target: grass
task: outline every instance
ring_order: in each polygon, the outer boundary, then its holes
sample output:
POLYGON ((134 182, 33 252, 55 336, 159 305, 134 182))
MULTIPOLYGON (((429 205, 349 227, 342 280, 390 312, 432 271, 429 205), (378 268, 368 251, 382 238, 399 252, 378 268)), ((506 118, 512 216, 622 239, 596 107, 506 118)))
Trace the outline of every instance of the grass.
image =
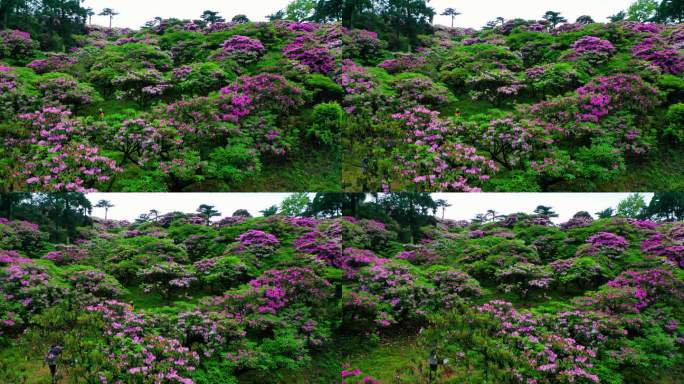
POLYGON ((418 345, 416 336, 399 336, 382 340, 377 347, 367 352, 356 354, 352 356, 346 361, 351 367, 358 368, 365 374, 373 377, 377 379, 382 383, 390 383, 394 379, 398 372, 410 365, 418 359, 427 359, 430 351, 418 345))
POLYGON ((236 187, 235 192, 265 191, 276 192, 306 192, 310 191, 329 192, 341 191, 340 178, 340 166, 334 155, 333 150, 319 150, 319 151, 303 153, 287 162, 270 164, 266 164, 259 176, 236 187))

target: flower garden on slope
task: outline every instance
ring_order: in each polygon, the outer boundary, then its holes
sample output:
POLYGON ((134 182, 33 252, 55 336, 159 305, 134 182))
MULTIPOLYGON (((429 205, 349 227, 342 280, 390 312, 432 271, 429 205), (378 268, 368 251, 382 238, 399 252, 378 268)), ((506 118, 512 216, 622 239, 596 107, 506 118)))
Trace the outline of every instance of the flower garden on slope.
POLYGON ((365 382, 415 383, 427 379, 427 355, 433 350, 441 361, 434 375, 440 383, 478 383, 487 380, 499 383, 644 383, 677 382, 684 358, 684 224, 615 218, 594 221, 582 213, 560 226, 553 225, 546 216, 518 214, 483 224, 443 221, 436 227, 425 227, 419 244, 398 243, 393 224, 347 217, 322 219, 281 217, 259 218, 228 217, 208 226, 204 218, 175 212, 144 223, 102 222, 81 230, 80 238, 71 245, 51 244, 35 224, 0 218, 0 382, 18 382, 37 373, 32 368, 50 343, 59 343, 66 347, 59 363, 62 376, 106 383, 273 383, 317 381, 350 383, 365 382), (386 364, 394 352, 382 347, 393 340, 409 340, 414 355, 386 364))
POLYGON ((681 26, 626 22, 606 24, 565 24, 553 29, 538 23, 515 20, 481 31, 435 27, 435 34, 423 36, 415 52, 390 52, 375 33, 328 24, 279 21, 268 23, 216 23, 203 27, 167 19, 156 26, 137 31, 93 27, 79 41, 79 46, 67 54, 39 52, 37 43, 25 32, 10 30, 0 32, 0 121, 3 141, 0 188, 8 190, 57 191, 195 191, 275 189, 302 190, 342 190, 507 191, 677 189, 683 142, 684 32, 681 26), (655 178, 653 168, 669 176, 655 178))

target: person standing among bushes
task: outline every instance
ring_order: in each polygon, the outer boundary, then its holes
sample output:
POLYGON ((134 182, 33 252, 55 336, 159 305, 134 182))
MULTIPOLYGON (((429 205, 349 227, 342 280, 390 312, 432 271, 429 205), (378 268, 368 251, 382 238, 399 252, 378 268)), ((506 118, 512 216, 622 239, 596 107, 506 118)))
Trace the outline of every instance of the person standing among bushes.
POLYGON ((50 370, 52 381, 50 381, 54 384, 56 383, 56 379, 57 361, 63 349, 63 346, 52 344, 45 358, 45 362, 48 366, 50 370))

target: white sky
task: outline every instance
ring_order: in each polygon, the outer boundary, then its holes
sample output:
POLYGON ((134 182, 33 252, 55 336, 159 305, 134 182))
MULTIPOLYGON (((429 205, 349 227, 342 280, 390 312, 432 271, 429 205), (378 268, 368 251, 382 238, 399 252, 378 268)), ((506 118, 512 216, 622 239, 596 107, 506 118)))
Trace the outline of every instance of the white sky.
MULTIPOLYGON (((607 17, 627 8, 634 0, 524 0, 518 1, 500 0, 459 1, 451 0, 431 0, 430 5, 440 14, 447 7, 455 8, 463 14, 456 18, 456 26, 479 28, 498 16, 509 18, 539 19, 548 10, 559 11, 572 22, 579 16, 587 14, 591 16, 597 21, 605 21, 607 17)), ((290 0, 253 0, 249 1, 227 0, 199 0, 191 1, 169 0, 84 0, 84 7, 91 7, 98 13, 105 7, 109 7, 120 13, 113 21, 114 27, 127 27, 137 29, 147 21, 157 16, 193 19, 198 18, 203 11, 208 9, 218 11, 226 18, 230 19, 237 14, 246 14, 252 21, 264 21, 265 16, 285 7, 290 0)), ((94 16, 92 21, 97 24, 108 25, 109 21, 107 17, 94 16)), ((436 24, 450 25, 450 18, 439 16, 434 20, 436 24)))
MULTIPOLYGON (((555 222, 565 222, 578 211, 584 210, 592 214, 609 207, 616 208, 618 203, 630 194, 624 193, 526 193, 512 194, 486 193, 488 194, 434 194, 434 199, 443 199, 448 201, 453 207, 447 208, 445 218, 457 220, 468 220, 491 209, 503 214, 522 212, 530 213, 539 205, 551 206, 560 216, 555 222)), ((278 205, 290 194, 284 193, 118 193, 94 193, 86 195, 94 205, 101 199, 109 200, 115 207, 109 210, 108 218, 112 219, 132 221, 140 215, 154 208, 162 213, 177 211, 193 213, 200 204, 214 205, 223 216, 229 216, 238 209, 246 209, 254 216, 260 216, 260 211, 273 205, 278 205)), ((97 217, 104 217, 104 209, 95 208, 92 214, 97 217)), ((654 194, 644 194, 647 205, 654 194)), ((437 215, 441 217, 441 209, 437 215)))

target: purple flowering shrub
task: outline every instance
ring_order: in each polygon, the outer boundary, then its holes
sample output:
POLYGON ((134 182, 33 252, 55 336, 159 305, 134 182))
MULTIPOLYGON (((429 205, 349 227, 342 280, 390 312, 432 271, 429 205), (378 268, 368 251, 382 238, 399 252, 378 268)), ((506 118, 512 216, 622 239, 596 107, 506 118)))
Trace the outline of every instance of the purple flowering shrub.
POLYGON ((68 275, 66 279, 72 286, 75 291, 79 294, 87 296, 85 300, 94 301, 98 301, 104 299, 117 299, 127 293, 126 289, 112 276, 108 275, 102 271, 95 269, 78 270, 68 275))
POLYGON ((434 284, 436 293, 439 298, 441 307, 447 309, 453 308, 459 299, 476 298, 482 296, 482 289, 479 282, 466 273, 462 271, 454 269, 439 269, 435 268, 434 273, 428 272, 431 277, 431 282, 434 284))
POLYGON ((553 273, 554 283, 563 291, 570 292, 587 290, 596 288, 607 282, 612 273, 608 267, 604 266, 596 259, 591 257, 576 257, 578 258, 562 259, 551 262, 549 265, 553 273))
POLYGON ((341 384, 380 384, 380 382, 374 378, 368 375, 364 375, 362 371, 357 368, 352 368, 346 365, 340 374, 342 380, 341 384))
POLYGON ((495 277, 499 284, 499 289, 508 293, 514 293, 526 298, 538 292, 544 292, 549 290, 553 283, 552 271, 548 267, 527 263, 517 263, 506 268, 498 270, 495 277))
POLYGON ((102 100, 98 93, 91 86, 79 82, 70 76, 62 74, 52 74, 43 76, 34 83, 41 95, 44 106, 54 106, 58 107, 63 106, 68 107, 74 110, 86 105, 94 103, 102 100))
POLYGON ((87 307, 88 311, 101 317, 105 323, 104 327, 105 337, 108 341, 104 348, 105 355, 110 357, 96 375, 105 383, 121 381, 141 381, 148 377, 154 376, 162 382, 189 384, 193 382, 190 378, 199 363, 200 357, 196 352, 192 352, 178 340, 151 334, 145 334, 145 327, 149 319, 133 310, 132 306, 121 302, 111 300, 87 307))
POLYGON ((430 109, 437 110, 453 101, 453 96, 446 87, 436 84, 429 77, 406 77, 398 76, 398 79, 393 82, 392 87, 398 93, 397 98, 398 104, 396 109, 401 110, 407 110, 418 106, 422 106, 430 109))
POLYGON ((283 76, 268 74, 262 74, 251 77, 244 76, 237 79, 235 83, 221 90, 221 98, 219 104, 222 114, 222 119, 229 122, 238 123, 253 112, 258 110, 259 112, 270 111, 278 115, 285 116, 300 106, 304 103, 302 90, 290 83, 283 76))
POLYGON ((238 250, 251 253, 260 258, 267 258, 274 255, 280 245, 279 240, 274 235, 258 230, 250 230, 238 236, 236 240, 239 244, 238 250))
POLYGON ((33 69, 38 74, 42 74, 50 72, 64 72, 71 68, 76 62, 76 58, 60 53, 55 53, 51 54, 48 54, 46 58, 42 59, 37 59, 29 63, 26 67, 33 69))
POLYGON ((298 37, 291 43, 286 46, 283 50, 283 54, 289 59, 296 60, 303 65, 309 68, 311 72, 326 74, 330 73, 336 66, 336 58, 331 54, 330 50, 323 46, 319 40, 309 35, 305 35, 298 37))
POLYGON ((223 298, 229 303, 238 303, 239 312, 247 316, 257 316, 267 314, 277 315, 292 305, 305 304, 312 306, 321 305, 327 298, 331 297, 331 284, 311 269, 299 267, 293 267, 281 270, 268 270, 257 278, 250 281, 246 292, 234 293, 227 293, 223 298))
POLYGON ((572 47, 577 55, 581 58, 588 61, 590 63, 596 65, 605 62, 617 51, 611 42, 594 36, 585 36, 574 42, 572 47))
POLYGON ((38 225, 26 221, 18 220, 11 221, 4 218, 0 217, 0 250, 17 251, 19 250, 29 256, 39 256, 48 238, 44 232, 40 231, 38 225))
POLYGON ((266 50, 263 44, 257 39, 255 39, 245 36, 236 35, 225 41, 222 46, 224 57, 235 61, 243 65, 254 63, 258 61, 262 57, 266 50))
POLYGON ((684 57, 679 50, 667 44, 668 43, 659 37, 646 37, 632 49, 632 54, 638 58, 649 62, 658 67, 664 73, 672 74, 676 75, 684 71, 684 57))
POLYGON ((449 121, 440 119, 438 113, 422 107, 417 107, 392 116, 406 126, 403 129, 407 135, 402 151, 396 151, 396 156, 398 163, 396 167, 399 175, 412 181, 416 187, 422 190, 441 191, 455 191, 472 192, 481 190, 477 186, 488 180, 491 173, 497 172, 498 168, 494 162, 478 154, 476 148, 449 139, 457 131, 449 121))
POLYGON ((2 30, 0 33, 0 59, 13 59, 19 61, 26 61, 32 57, 38 48, 38 43, 32 39, 29 33, 18 30, 2 30))
POLYGON ((388 262, 365 268, 359 273, 359 280, 360 290, 375 296, 381 301, 389 305, 392 310, 392 318, 396 323, 415 321, 419 321, 427 315, 432 305, 430 301, 433 295, 433 289, 423 283, 414 275, 409 267, 395 262, 388 262))
POLYGON ((108 181, 113 175, 122 171, 115 161, 99 154, 99 148, 76 141, 83 129, 79 121, 70 118, 71 112, 53 107, 47 107, 40 111, 20 116, 22 124, 32 130, 32 138, 18 143, 25 151, 17 158, 21 163, 21 167, 14 175, 14 181, 21 184, 23 189, 47 191, 76 191, 80 192, 91 191, 100 183, 108 181))
POLYGON ((43 258, 44 259, 49 260, 58 265, 62 266, 72 264, 76 264, 88 257, 86 250, 78 247, 70 245, 58 245, 55 251, 48 252, 43 258))
POLYGON ((193 283, 197 281, 194 270, 188 266, 174 262, 161 262, 139 270, 137 274, 138 279, 142 282, 141 286, 145 292, 155 292, 161 295, 164 299, 168 301, 180 292, 187 292, 193 283))
POLYGON ((684 227, 680 224, 676 224, 662 232, 657 232, 649 237, 641 243, 641 251, 648 255, 663 257, 675 267, 684 268, 684 227))
POLYGON ((664 269, 652 269, 640 271, 633 270, 625 271, 594 294, 576 299, 577 303, 582 306, 595 308, 609 313, 624 314, 637 314, 666 303, 680 302, 684 296, 684 285, 681 280, 674 276, 672 272, 664 269))
POLYGON ((220 293, 241 283, 246 283, 257 275, 255 268, 249 261, 239 257, 233 256, 223 256, 220 257, 205 259, 197 261, 193 264, 199 283, 205 286, 211 291, 215 293, 220 293))

